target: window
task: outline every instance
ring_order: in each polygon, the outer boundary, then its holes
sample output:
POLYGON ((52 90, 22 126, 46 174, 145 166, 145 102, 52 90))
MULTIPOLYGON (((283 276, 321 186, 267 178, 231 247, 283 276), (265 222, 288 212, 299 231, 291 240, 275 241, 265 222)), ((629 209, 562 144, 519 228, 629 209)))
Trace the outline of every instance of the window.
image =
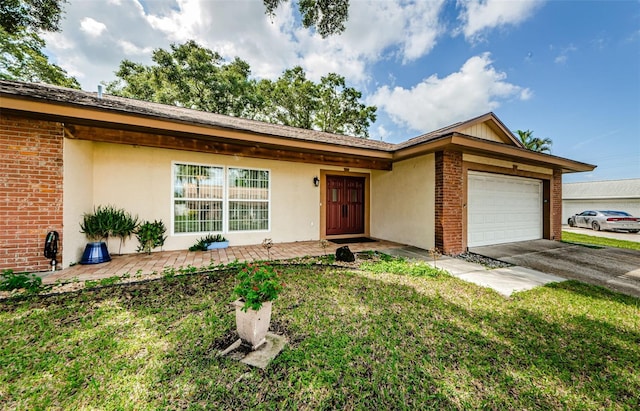
POLYGON ((214 166, 174 163, 173 168, 173 195, 174 233, 201 233, 212 232, 269 230, 270 172, 266 170, 231 168, 226 169, 220 166, 214 166), (225 186, 227 191, 225 196, 225 186))
POLYGON ((219 167, 185 164, 174 164, 173 168, 174 184, 174 233, 223 232, 223 215, 224 169, 219 167))
POLYGON ((269 171, 248 169, 228 168, 229 226, 229 231, 244 231, 269 230, 269 171))

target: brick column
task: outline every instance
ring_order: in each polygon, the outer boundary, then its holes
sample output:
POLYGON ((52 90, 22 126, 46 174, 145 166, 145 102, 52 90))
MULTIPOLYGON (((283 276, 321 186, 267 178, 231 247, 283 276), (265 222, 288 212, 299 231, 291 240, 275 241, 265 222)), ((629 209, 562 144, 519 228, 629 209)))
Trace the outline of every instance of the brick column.
POLYGON ((551 239, 554 240, 560 241, 562 236, 562 171, 559 169, 553 169, 553 176, 551 182, 551 207, 550 226, 551 239))
MULTIPOLYGON (((50 269, 49 262, 43 255, 44 240, 48 231, 56 230, 62 238, 63 219, 63 126, 61 123, 30 119, 0 112, 0 270, 11 269, 16 272, 27 271, 42 271, 50 269)), ((58 257, 60 263, 62 254, 62 239, 60 237, 58 257)))
POLYGON ((446 254, 459 254, 465 251, 463 247, 463 200, 464 196, 463 189, 463 182, 462 153, 454 151, 435 152, 435 174, 436 178, 435 187, 435 244, 440 251, 446 254))

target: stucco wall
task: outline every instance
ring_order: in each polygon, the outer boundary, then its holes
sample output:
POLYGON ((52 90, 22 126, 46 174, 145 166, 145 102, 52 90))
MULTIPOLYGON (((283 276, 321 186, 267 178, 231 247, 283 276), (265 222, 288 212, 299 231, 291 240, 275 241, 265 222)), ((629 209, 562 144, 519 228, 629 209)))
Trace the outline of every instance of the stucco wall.
POLYGON ((71 264, 79 261, 88 240, 84 234, 79 231, 83 213, 91 212, 93 208, 93 143, 79 140, 64 139, 63 201, 64 207, 63 216, 64 232, 63 267, 67 267, 71 264))
MULTIPOLYGON (((161 219, 167 227, 168 236, 163 250, 186 249, 204 234, 171 234, 172 192, 172 162, 183 162, 210 165, 269 169, 271 173, 271 230, 267 232, 240 232, 224 233, 232 245, 259 244, 265 238, 270 238, 275 242, 319 240, 319 215, 320 188, 313 186, 313 177, 319 175, 320 165, 315 165, 209 154, 103 143, 80 142, 89 145, 80 147, 76 141, 68 143, 70 149, 64 160, 70 180, 79 186, 92 183, 92 190, 70 192, 64 204, 70 206, 65 215, 65 236, 69 232, 69 247, 74 253, 68 261, 78 261, 87 241, 82 235, 76 236, 83 213, 91 211, 94 206, 110 204, 127 210, 145 220, 161 219)), ((135 253, 138 243, 133 236, 125 243, 122 253, 135 253)), ((109 249, 111 253, 117 252, 119 240, 110 240, 109 249)), ((65 184, 65 189, 73 190, 70 185, 65 184)))
POLYGON ((371 236, 427 249, 434 247, 435 195, 435 158, 433 154, 394 163, 392 171, 372 171, 371 208, 371 236))

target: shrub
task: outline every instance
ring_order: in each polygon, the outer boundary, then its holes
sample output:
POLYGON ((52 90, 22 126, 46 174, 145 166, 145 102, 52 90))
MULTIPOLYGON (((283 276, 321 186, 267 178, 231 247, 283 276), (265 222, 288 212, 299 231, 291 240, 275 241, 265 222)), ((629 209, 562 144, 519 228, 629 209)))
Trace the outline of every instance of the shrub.
POLYGON ((136 230, 136 236, 140 244, 137 250, 139 252, 143 251, 150 255, 152 249, 163 246, 167 237, 165 236, 166 228, 161 220, 154 220, 154 222, 144 221, 136 230))
POLYGON ((5 291, 11 291, 17 289, 25 289, 30 292, 37 292, 42 286, 42 279, 34 274, 21 273, 15 274, 10 270, 4 270, 0 276, 0 290, 5 291))

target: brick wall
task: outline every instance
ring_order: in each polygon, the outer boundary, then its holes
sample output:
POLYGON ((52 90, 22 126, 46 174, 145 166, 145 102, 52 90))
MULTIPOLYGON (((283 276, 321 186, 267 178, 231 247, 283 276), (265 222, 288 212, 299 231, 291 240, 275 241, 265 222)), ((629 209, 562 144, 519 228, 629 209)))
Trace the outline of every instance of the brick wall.
POLYGON ((551 184, 551 226, 551 240, 561 240, 562 232, 562 171, 558 169, 554 169, 551 184))
POLYGON ((442 151, 435 154, 436 193, 435 198, 435 244, 440 251, 447 254, 459 254, 465 251, 463 247, 463 195, 463 168, 462 153, 453 151, 442 151))
MULTIPOLYGON (((0 270, 11 269, 17 272, 24 271, 41 271, 50 269, 49 262, 43 255, 44 240, 48 231, 55 230, 62 236, 63 209, 63 128, 62 123, 35 120, 4 113, 0 113, 0 270)), ((59 241, 58 261, 62 259, 61 241, 59 241)))

